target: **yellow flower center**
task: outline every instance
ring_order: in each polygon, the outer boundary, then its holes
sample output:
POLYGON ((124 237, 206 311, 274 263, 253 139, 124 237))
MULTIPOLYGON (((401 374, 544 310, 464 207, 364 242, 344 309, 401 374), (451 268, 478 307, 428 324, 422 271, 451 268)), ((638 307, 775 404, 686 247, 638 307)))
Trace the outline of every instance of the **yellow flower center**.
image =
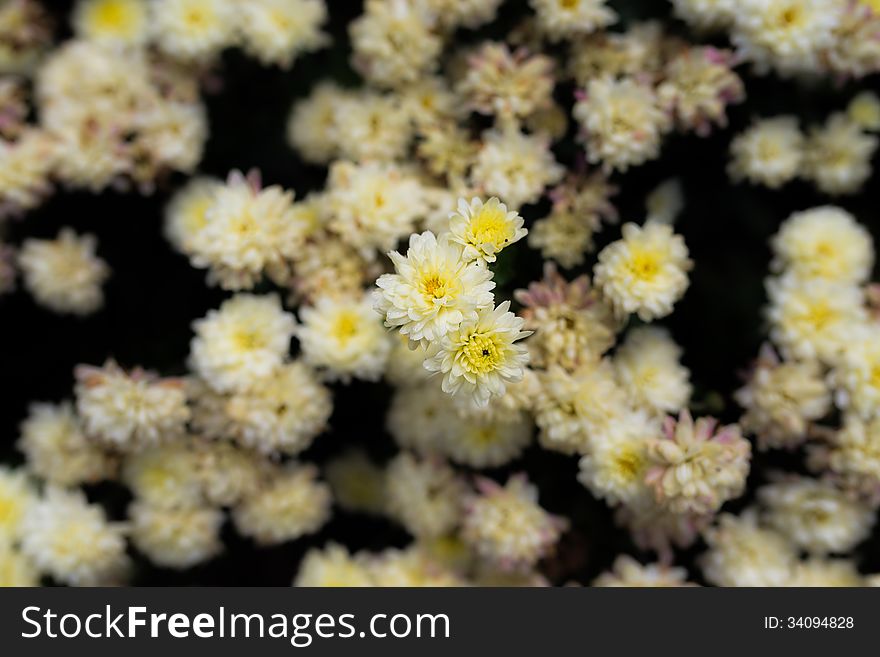
POLYGON ((874 365, 871 369, 870 374, 870 385, 876 389, 880 389, 880 363, 874 365))
POLYGON ((340 342, 344 342, 352 338, 358 334, 359 325, 358 318, 354 313, 345 311, 338 314, 331 329, 331 335, 340 342))
POLYGON ((124 0, 104 0, 95 6, 92 14, 93 26, 98 33, 130 34, 134 31, 137 21, 137 6, 124 0))
POLYGON ((805 16, 805 12, 798 5, 794 3, 782 9, 778 17, 778 22, 781 27, 786 28, 794 28, 798 27, 803 23, 805 16))
POLYGON ((817 330, 822 330, 834 320, 836 315, 833 309, 828 306, 825 302, 817 301, 809 305, 804 315, 804 320, 814 327, 817 330))
POLYGON ((473 435, 474 440, 478 445, 487 446, 497 442, 498 437, 498 433, 495 428, 491 426, 481 427, 476 430, 473 435))
POLYGON ((470 228, 475 244, 491 244, 497 247, 509 241, 511 234, 510 225, 506 220, 506 214, 497 207, 493 206, 484 206, 476 216, 472 219, 470 228))
POLYGON ((618 476, 627 481, 631 481, 639 477, 643 469, 644 463, 644 459, 638 450, 632 447, 621 449, 614 457, 614 466, 618 476))
POLYGON ((660 254, 655 250, 639 248, 633 251, 632 256, 627 264, 627 268, 632 276, 637 279, 643 281, 649 281, 654 279, 660 270, 660 254))
POLYGON ((234 338, 234 342, 239 349, 249 351, 263 348, 265 345, 265 338, 256 331, 242 329, 235 334, 234 338))
POLYGON ((466 367, 470 372, 483 374, 493 371, 498 368, 503 359, 503 352, 495 336, 475 333, 469 339, 462 349, 466 367))
POLYGON ((0 529, 9 530, 17 525, 22 515, 22 506, 18 500, 12 497, 0 497, 0 529))
POLYGON ((559 0, 559 6, 564 9, 569 10, 576 8, 579 3, 579 0, 559 0))
POLYGON ((451 281, 438 273, 432 273, 423 278, 421 285, 423 295, 429 300, 434 299, 440 299, 445 297, 452 292, 452 288, 451 281))
POLYGON ((207 224, 207 212, 212 204, 212 199, 208 198, 203 198, 193 202, 187 214, 188 224, 191 230, 202 228, 207 224))

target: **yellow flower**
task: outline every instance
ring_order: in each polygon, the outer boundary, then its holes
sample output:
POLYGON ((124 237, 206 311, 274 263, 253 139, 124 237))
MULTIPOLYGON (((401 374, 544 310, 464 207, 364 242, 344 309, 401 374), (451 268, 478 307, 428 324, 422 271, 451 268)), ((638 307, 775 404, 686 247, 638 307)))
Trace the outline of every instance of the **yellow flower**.
POLYGON ((495 262, 498 253, 507 246, 523 238, 528 232, 523 226, 523 220, 517 212, 508 211, 506 205, 500 202, 496 196, 484 204, 481 199, 475 197, 469 203, 463 198, 459 200, 458 211, 450 214, 450 229, 453 241, 463 245, 463 256, 466 261, 475 260, 489 262, 495 262))

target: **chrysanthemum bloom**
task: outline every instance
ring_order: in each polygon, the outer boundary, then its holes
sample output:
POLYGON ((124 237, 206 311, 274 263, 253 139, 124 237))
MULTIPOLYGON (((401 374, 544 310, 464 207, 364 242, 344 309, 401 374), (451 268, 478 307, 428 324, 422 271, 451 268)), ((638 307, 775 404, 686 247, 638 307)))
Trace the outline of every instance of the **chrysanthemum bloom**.
POLYGON ((320 549, 314 547, 307 552, 300 563, 298 572, 292 585, 299 587, 368 587, 375 586, 374 580, 363 561, 352 557, 346 548, 335 543, 330 543, 320 549))
POLYGON ((150 28, 148 3, 143 0, 79 0, 74 10, 72 19, 74 29, 79 37, 109 46, 136 47, 141 46, 148 40, 150 28))
POLYGON ((154 0, 150 3, 152 11, 153 36, 160 50, 174 57, 187 61, 207 61, 235 42, 237 25, 236 2, 228 0, 154 0))
POLYGON ((636 505, 622 505, 616 508, 614 518, 617 525, 627 530, 636 546, 642 550, 656 552, 663 563, 671 563, 675 556, 674 548, 686 549, 692 546, 713 520, 714 515, 699 515, 675 513, 649 500, 645 502, 641 500, 636 505))
POLYGON ((365 4, 364 13, 349 25, 353 54, 353 65, 370 82, 383 87, 399 88, 415 81, 436 67, 437 61, 444 43, 436 29, 436 15, 422 2, 411 2, 407 0, 369 0, 365 4))
POLYGON ((650 464, 644 481, 652 488, 658 503, 677 513, 705 514, 717 511, 725 501, 738 496, 743 492, 751 455, 750 443, 743 438, 737 425, 726 426, 716 431, 717 421, 713 418, 703 417, 694 422, 689 412, 684 409, 677 420, 668 416, 664 422, 663 437, 651 440, 648 449, 650 464))
POLYGON ((631 166, 636 166, 659 156, 662 139, 671 126, 670 116, 661 106, 653 88, 630 78, 615 79, 605 76, 590 81, 574 109, 574 116, 581 125, 589 163, 600 164, 607 173, 613 170, 625 171, 631 166))
POLYGON ((782 363, 771 346, 765 344, 746 385, 735 393, 735 399, 747 411, 739 421, 745 431, 756 434, 760 449, 779 448, 793 448, 806 441, 809 424, 824 417, 831 409, 831 396, 820 365, 816 360, 797 361, 792 359, 782 363))
POLYGON ((733 6, 734 27, 731 39, 737 48, 737 54, 743 59, 751 62, 759 73, 765 73, 772 69, 783 75, 810 74, 821 70, 821 53, 835 43, 835 30, 841 19, 845 3, 825 0, 743 0, 733 6))
POLYGON ((51 192, 50 172, 55 162, 56 143, 52 136, 42 130, 28 129, 13 142, 0 138, 0 217, 14 216, 38 206, 51 192))
POLYGON ((781 278, 768 280, 766 285, 770 303, 767 313, 771 327, 771 337, 784 353, 801 359, 812 359, 819 358, 826 362, 833 362, 842 350, 861 334, 867 317, 863 293, 855 286, 819 279, 804 280, 787 274, 781 278))
POLYGON ((332 500, 329 487, 317 479, 317 468, 312 465, 306 465, 290 462, 269 478, 259 490, 248 496, 232 510, 232 518, 239 533, 252 539, 259 545, 266 546, 286 542, 317 531, 329 518, 332 500))
POLYGON ((22 525, 22 551, 39 569, 61 583, 77 586, 113 585, 121 583, 129 566, 123 529, 120 525, 109 523, 101 506, 89 504, 82 491, 48 488, 41 500, 30 509, 22 525))
MULTIPOLYGON (((455 413, 451 400, 440 388, 436 381, 401 387, 394 392, 386 420, 386 428, 400 447, 422 454, 442 453, 447 434, 451 431, 452 423, 448 421, 449 416, 455 413)), ((419 365, 424 372, 423 358, 419 365)))
POLYGON ((617 377, 634 402, 652 412, 667 413, 679 412, 688 404, 692 390, 689 370, 680 363, 682 351, 666 330, 652 327, 640 327, 629 332, 623 345, 616 351, 613 361, 617 377))
POLYGON ((530 418, 520 410, 504 417, 494 417, 492 413, 480 415, 474 414, 467 417, 453 419, 449 429, 439 448, 454 462, 474 468, 497 468, 519 457, 532 440, 534 426, 530 418))
POLYGON ((874 249, 871 235, 851 214, 840 208, 832 206, 825 206, 792 214, 782 225, 771 242, 776 257, 771 265, 774 271, 788 271, 799 277, 810 278, 814 277, 841 283, 864 283, 870 274, 874 263, 874 249))
POLYGON ((505 43, 486 42, 468 57, 469 66, 465 75, 458 85, 457 91, 468 103, 470 107, 481 114, 496 115, 505 119, 523 118, 550 104, 554 84, 553 71, 553 59, 543 54, 530 54, 523 49, 512 52, 505 43))
POLYGON ((433 233, 427 232, 411 235, 406 257, 396 252, 388 253, 397 273, 383 275, 375 282, 379 290, 374 296, 376 308, 384 317, 386 326, 396 328, 412 342, 422 342, 425 346, 454 330, 465 320, 473 319, 479 310, 491 307, 493 300, 492 290, 495 286, 491 271, 479 262, 465 262, 464 249, 447 235, 437 238, 433 233))
POLYGON ((570 282, 563 278, 552 263, 545 263, 543 281, 530 283, 527 289, 514 291, 514 297, 524 307, 520 314, 525 321, 525 328, 535 331, 535 336, 528 342, 533 366, 543 368, 557 365, 572 371, 580 364, 598 359, 614 344, 617 326, 609 307, 599 299, 596 291, 592 289, 588 275, 582 275, 570 282))
POLYGON ((374 382, 382 376, 391 346, 391 341, 372 305, 371 296, 365 295, 358 297, 339 297, 326 296, 318 299, 313 306, 302 306, 299 312, 301 323, 296 330, 304 361, 320 370, 327 380, 339 380, 348 384, 353 377, 374 382))
POLYGON ((209 269, 209 281, 218 283, 225 289, 237 290, 251 288, 259 281, 263 274, 285 269, 287 260, 293 258, 302 246, 309 227, 294 209, 293 193, 278 186, 262 187, 258 172, 252 172, 246 177, 235 170, 229 176, 226 184, 215 189, 212 202, 205 209, 205 225, 193 236, 191 260, 195 266, 209 269))
POLYGON ((208 223, 208 212, 214 204, 217 192, 223 187, 223 183, 213 178, 203 177, 194 177, 173 195, 165 209, 164 226, 164 234, 176 249, 185 254, 192 255, 195 249, 202 239, 202 232, 208 223))
POLYGON ((385 478, 386 503, 389 514, 406 528, 409 533, 418 538, 434 538, 448 534, 458 525, 461 519, 466 488, 463 482, 449 465, 436 458, 418 459, 404 451, 389 463, 385 478))
POLYGON ((682 237, 675 234, 669 225, 648 221, 643 227, 629 222, 622 227, 622 239, 612 243, 600 252, 594 271, 594 282, 619 313, 635 313, 646 322, 672 313, 673 304, 682 297, 689 284, 688 271, 694 266, 688 255, 688 250, 682 237))
POLYGON ((70 402, 57 405, 44 403, 31 404, 28 416, 21 426, 17 446, 24 454, 31 470, 46 481, 62 486, 73 486, 98 482, 112 477, 116 473, 117 460, 87 438, 70 402))
POLYGON ((339 146, 336 130, 339 115, 337 108, 342 102, 348 99, 350 92, 339 87, 331 81, 318 83, 306 99, 299 100, 292 108, 287 124, 287 141, 306 161, 316 164, 327 164, 337 155, 339 146))
POLYGON ((700 30, 715 30, 729 27, 734 22, 735 0, 671 0, 674 8, 675 14, 690 25, 700 30))
POLYGON ((729 175, 735 180, 747 180, 754 184, 761 184, 775 189, 794 179, 801 173, 805 154, 805 137, 799 127, 797 118, 792 116, 781 116, 772 118, 757 120, 749 128, 732 139, 730 148, 731 161, 728 167, 729 175))
POLYGON ((483 133, 482 144, 471 171, 470 183, 484 195, 502 197, 512 210, 517 210, 523 205, 537 202, 547 186, 557 183, 565 172, 555 159, 545 136, 524 134, 517 129, 508 127, 503 129, 492 129, 483 133))
POLYGON ((727 125, 726 112, 727 105, 742 102, 746 96, 741 78, 732 70, 733 53, 710 47, 688 48, 673 58, 666 66, 666 77, 657 90, 659 100, 675 117, 679 129, 695 131, 699 136, 707 135, 714 124, 723 127, 727 125))
POLYGON ((827 471, 840 487, 876 505, 880 500, 880 419, 876 418, 867 422, 851 412, 844 416, 843 426, 839 431, 831 433, 826 444, 811 449, 809 462, 812 469, 827 471))
POLYGON ((823 126, 814 128, 811 132, 806 147, 804 176, 815 182, 820 191, 831 195, 852 194, 859 191, 871 174, 871 160, 877 149, 880 140, 874 135, 863 132, 861 128, 844 113, 832 114, 823 126))
POLYGON ((54 240, 29 239, 24 242, 18 256, 18 262, 23 274, 24 285, 39 303, 56 312, 84 315, 94 312, 102 306, 104 301, 102 286, 111 273, 106 262, 96 255, 97 239, 92 235, 77 236, 71 228, 63 228, 54 240))
POLYGON ((5 466, 0 466, 0 544, 9 544, 16 543, 21 536, 21 526, 22 522, 36 500, 36 491, 33 483, 23 470, 13 470, 5 466))
POLYGON ((643 412, 629 412, 618 417, 602 431, 592 437, 589 451, 580 459, 578 480, 597 497, 605 499, 611 504, 623 504, 643 507, 650 498, 650 491, 645 483, 646 475, 651 464, 648 448, 660 433, 659 422, 643 412))
POLYGON ((870 91, 865 91, 855 96, 848 105, 846 111, 849 118, 854 122, 863 130, 873 132, 880 131, 880 98, 874 93, 870 91))
POLYGON ((642 564, 628 555, 620 555, 615 560, 611 570, 603 573, 593 581, 592 586, 599 587, 674 587, 695 586, 697 585, 687 581, 687 572, 685 568, 670 566, 658 563, 642 564))
POLYGON ((0 588, 13 587, 36 587, 40 585, 40 575, 29 559, 10 543, 0 541, 0 588))
POLYGON ((156 506, 137 501, 129 507, 128 513, 131 526, 131 539, 136 548, 155 564, 161 567, 183 570, 204 562, 219 554, 223 547, 220 537, 220 530, 224 520, 223 511, 210 507, 176 507, 156 506))
POLYGON ((283 310, 277 295, 258 296, 246 294, 239 294, 226 301, 216 310, 211 310, 205 318, 196 321, 193 325, 195 336, 191 345, 191 364, 195 371, 215 390, 223 392, 248 389, 280 368, 289 350, 289 343, 295 329, 295 318, 283 310))
POLYGON ((386 509, 385 469, 373 462, 362 448, 350 448, 326 463, 323 472, 332 492, 335 504, 347 511, 383 515, 386 509))
POLYGON ((523 226, 523 220, 516 211, 507 211, 507 206, 496 197, 492 197, 485 203, 480 199, 475 197, 469 202, 463 198, 459 199, 457 211, 450 214, 450 226, 451 240, 463 246, 462 258, 467 261, 495 262, 500 251, 526 236, 528 232, 523 226))
POLYGON ((264 65, 276 65, 288 69, 299 54, 319 49, 329 44, 329 38, 319 29, 327 19, 327 9, 324 0, 252 0, 245 3, 235 3, 237 26, 241 34, 245 51, 259 59, 264 65))
POLYGON ((847 552, 869 535, 874 522, 874 511, 866 503, 853 500, 832 484, 805 477, 791 477, 761 487, 758 491, 758 498, 765 510, 764 517, 767 523, 788 538, 796 546, 816 555, 847 552))
POLYGON ((137 368, 126 374, 114 361, 108 361, 102 368, 80 365, 75 368, 77 410, 82 420, 86 435, 122 452, 135 451, 182 436, 191 413, 187 407, 183 381, 179 379, 160 379, 157 375, 137 368))
POLYGON ((827 58, 828 66, 834 73, 843 77, 862 78, 880 70, 880 41, 876 37, 878 28, 880 28, 880 13, 876 0, 857 0, 852 2, 845 3, 840 20, 836 28, 834 45, 823 54, 827 58))
POLYGON ((230 421, 228 431, 238 442, 263 454, 281 453, 291 455, 298 453, 310 446, 315 437, 325 430, 332 408, 332 399, 330 391, 320 384, 311 368, 299 360, 282 366, 272 374, 258 381, 246 391, 233 393, 226 403, 225 411, 230 421))
POLYGON ((632 411, 627 395, 616 379, 610 361, 605 359, 597 362, 584 362, 573 373, 556 366, 539 375, 541 384, 535 404, 535 420, 540 429, 539 441, 543 448, 570 454, 584 454, 589 453, 593 439, 632 411))
MULTIPOLYGON (((463 181, 479 149, 479 144, 471 138, 470 132, 452 120, 438 120, 419 125, 416 130, 416 154, 433 176, 447 179, 457 186, 463 181)), ((444 209, 454 204, 452 203, 443 203, 444 209)), ((449 189, 444 188, 442 191, 449 193, 449 189)), ((443 219, 448 219, 444 214, 443 219)), ((428 223, 429 228, 434 228, 428 223)))
POLYGON ((732 587, 781 586, 788 583, 797 560, 797 555, 791 544, 779 533, 759 526, 754 511, 746 511, 740 516, 725 513, 720 516, 717 525, 704 532, 709 549, 701 556, 700 565, 706 579, 717 586, 732 587))
POLYGON ((133 454, 126 455, 122 469, 122 480, 130 489, 133 495, 143 502, 158 506, 173 507, 191 507, 204 505, 198 460, 188 441, 176 441, 133 454))
POLYGON ((329 231, 322 230, 310 236, 306 244, 296 256, 290 278, 286 281, 273 274, 272 278, 278 284, 282 284, 291 289, 291 300, 297 303, 313 303, 322 296, 331 295, 343 295, 356 296, 367 286, 372 284, 384 269, 378 261, 365 258, 359 250, 329 231))
POLYGON ((538 504, 538 489, 529 483, 524 474, 512 476, 503 487, 491 480, 482 478, 477 481, 479 494, 469 500, 462 530, 462 537, 481 559, 504 571, 529 569, 539 560, 552 552, 567 524, 564 519, 551 515, 538 504))
POLYGON ((870 329, 866 329, 863 335, 848 343, 842 351, 830 378, 832 385, 836 388, 835 401, 842 410, 850 409, 855 413, 866 419, 880 416, 880 331, 872 325, 870 329))
POLYGON ((335 101, 334 137, 341 158, 357 162, 372 160, 381 161, 393 161, 405 159, 412 137, 411 119, 400 98, 392 94, 382 94, 370 91, 363 91, 349 94, 335 101))
POLYGON ((380 253, 393 249, 401 238, 412 233, 416 221, 425 214, 426 206, 423 188, 419 181, 408 172, 392 164, 371 162, 359 165, 344 161, 337 161, 330 168, 328 179, 326 203, 323 208, 330 221, 330 228, 365 257, 373 259, 380 253))
POLYGON ((539 28, 554 41, 579 35, 587 34, 616 22, 617 14, 606 4, 605 0, 529 0, 536 13, 539 28))
POLYGON ((523 378, 524 369, 528 362, 528 353, 525 347, 515 342, 530 335, 531 331, 522 331, 524 320, 509 312, 510 301, 505 301, 494 309, 486 308, 480 310, 475 318, 465 318, 458 327, 448 332, 436 342, 432 343, 425 364, 427 371, 443 373, 442 390, 450 394, 464 394, 473 398, 476 404, 483 406, 487 405, 491 396, 502 396, 506 389, 504 384, 517 382, 523 378))

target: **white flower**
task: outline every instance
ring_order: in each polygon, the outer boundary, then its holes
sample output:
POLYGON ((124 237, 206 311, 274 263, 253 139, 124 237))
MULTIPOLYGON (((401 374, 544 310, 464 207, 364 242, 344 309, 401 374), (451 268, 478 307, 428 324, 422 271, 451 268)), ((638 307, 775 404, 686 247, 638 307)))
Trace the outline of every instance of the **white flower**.
POLYGON ((231 423, 228 430, 240 443, 264 454, 274 454, 278 452, 293 455, 307 448, 318 434, 325 430, 332 410, 331 392, 319 383, 313 371, 302 362, 296 361, 282 366, 273 374, 256 382, 248 391, 234 393, 226 403, 225 411, 231 423))
POLYGON ((92 235, 77 236, 71 228, 63 228, 55 240, 28 239, 23 243, 18 259, 24 278, 24 285, 39 303, 56 312, 84 315, 97 311, 103 304, 105 298, 101 287, 111 273, 105 261, 98 257, 95 252, 97 244, 96 238, 92 235))
POLYGON ((606 0, 529 0, 536 12, 539 27, 555 41, 564 38, 590 33, 615 22, 617 18, 616 13, 606 5, 606 0))
POLYGON ((806 147, 805 168, 804 175, 815 182, 820 191, 833 195, 857 193, 872 174, 871 161, 880 141, 876 136, 862 131, 860 126, 843 113, 831 114, 825 125, 812 129, 806 147))
POLYGON ((524 320, 509 312, 510 301, 505 301, 494 309, 481 309, 475 318, 466 318, 458 328, 447 333, 438 342, 431 344, 431 356, 425 360, 426 370, 443 373, 442 390, 450 394, 462 393, 472 397, 478 406, 487 406, 490 397, 503 395, 506 389, 505 384, 522 380, 528 360, 528 353, 525 347, 515 342, 530 335, 531 331, 522 331, 524 320))
POLYGON ((754 184, 762 184, 775 189, 792 180, 801 173, 805 154, 805 137, 798 124, 798 118, 791 116, 781 116, 755 121, 751 126, 732 140, 730 148, 731 156, 728 172, 735 181, 745 179, 754 184))
POLYGON ((671 128, 672 122, 669 114, 660 107, 659 101, 652 87, 629 78, 616 79, 606 76, 591 80, 588 84, 583 98, 578 100, 574 109, 574 116, 582 127, 588 160, 592 163, 601 163, 606 173, 615 170, 626 171, 630 166, 639 165, 659 156, 663 135, 671 128))
POLYGON ((327 18, 327 8, 323 0, 249 0, 245 2, 235 2, 235 7, 239 14, 236 18, 244 43, 244 49, 267 65, 274 64, 286 69, 290 67, 294 60, 300 53, 313 51, 328 45, 329 38, 319 30, 327 18))
POLYGON ((814 554, 846 553, 869 535, 874 521, 874 512, 866 504, 850 499, 847 495, 830 484, 805 477, 797 477, 766 485, 759 489, 758 498, 766 509, 765 517, 768 524, 786 536, 796 545, 814 554))
POLYGON ((205 318, 196 321, 193 325, 196 335, 191 344, 191 362, 193 367, 211 387, 219 391, 245 390, 252 386, 260 379, 270 376, 280 367, 289 350, 289 344, 295 328, 295 318, 282 309, 280 301, 276 295, 258 296, 247 294, 239 294, 224 302, 218 310, 211 310, 205 318))
POLYGON ((85 483, 94 483, 113 476, 116 470, 116 460, 87 438, 71 404, 65 402, 59 405, 40 403, 30 405, 28 418, 22 423, 17 446, 26 456, 30 469, 36 474, 49 482, 63 486, 73 486, 85 483))
POLYGON ((208 560, 221 551, 220 530, 224 520, 223 511, 209 507, 182 507, 172 508, 136 502, 129 509, 132 541, 137 548, 158 566, 177 569, 186 569, 208 560))
POLYGON ((850 409, 859 416, 865 419, 880 417, 880 330, 873 326, 856 340, 848 340, 842 352, 830 379, 837 388, 835 398, 838 406, 842 409, 850 409))
POLYGON ((160 49, 175 57, 187 60, 206 60, 218 54, 222 49, 233 44, 236 36, 236 3, 232 0, 153 0, 151 4, 154 37, 160 49))
POLYGON ((381 377, 392 346, 388 336, 375 312, 369 295, 358 298, 323 296, 312 306, 302 306, 299 312, 302 324, 296 330, 305 362, 322 370, 326 379, 347 382, 353 377, 365 380, 376 381, 381 377))
POLYGON ((492 306, 495 283, 491 281, 492 273, 478 262, 466 262, 463 256, 463 249, 445 234, 438 239, 432 232, 411 235, 406 257, 392 251, 389 255, 395 267, 395 274, 384 274, 375 282, 379 290, 375 296, 376 309, 385 317, 385 326, 396 327, 412 342, 428 343, 439 339, 459 326, 463 320, 475 318, 477 310, 492 306))
POLYGON ((594 271, 594 283, 621 313, 635 313, 646 322, 672 313, 673 304, 683 295, 689 284, 688 273, 692 266, 683 237, 674 234, 670 225, 648 221, 643 227, 629 222, 622 227, 622 239, 612 243, 600 252, 594 271))
POLYGON ((259 545, 274 545, 316 532, 329 518, 332 499, 328 486, 317 479, 317 467, 290 462, 280 469, 258 490, 244 499, 232 512, 232 518, 237 529, 242 535, 250 537, 259 545))
POLYGON ((160 379, 156 375, 138 368, 127 374, 114 361, 108 361, 102 368, 80 365, 75 370, 77 384, 75 389, 77 408, 87 435, 110 447, 125 452, 138 450, 180 437, 190 416, 186 403, 183 381, 178 379, 160 379))
POLYGON ((488 262, 495 262, 498 252, 526 236, 528 232, 523 226, 524 221, 516 211, 508 211, 506 205, 500 202, 497 197, 492 197, 485 203, 480 199, 475 197, 469 203, 463 198, 459 199, 457 212, 450 213, 450 231, 453 241, 462 245, 464 249, 463 256, 465 260, 478 260, 488 262))
POLYGON ((689 381, 690 372, 680 362, 682 350, 672 339, 668 332, 659 328, 644 327, 631 330, 624 343, 616 352, 613 361, 616 375, 633 400, 654 412, 674 413, 683 409, 690 399, 692 388, 689 381))
POLYGON ((121 526, 109 523, 101 507, 89 504, 81 490, 70 491, 59 488, 50 488, 28 513, 23 524, 22 550, 40 570, 50 575, 59 582, 75 586, 111 585, 120 583, 129 565, 125 550, 126 546, 121 526))
POLYGON ((776 257, 771 265, 775 271, 789 271, 797 276, 807 278, 815 277, 842 283, 863 283, 869 276, 873 267, 874 255, 873 241, 869 232, 855 220, 853 216, 841 208, 830 205, 792 214, 782 225, 773 239, 772 244, 776 257))
POLYGON ((556 162, 545 137, 538 135, 525 135, 517 129, 487 130, 483 136, 483 143, 471 171, 471 184, 486 195, 494 195, 504 199, 511 209, 517 209, 526 204, 537 202, 548 185, 556 184, 562 177, 565 170, 556 162))

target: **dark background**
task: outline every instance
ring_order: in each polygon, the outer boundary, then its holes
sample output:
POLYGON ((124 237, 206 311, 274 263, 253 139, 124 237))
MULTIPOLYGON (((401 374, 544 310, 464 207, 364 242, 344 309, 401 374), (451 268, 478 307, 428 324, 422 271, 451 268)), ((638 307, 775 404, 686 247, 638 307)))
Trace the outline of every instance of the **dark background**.
MULTIPOLYGON (((683 346, 695 387, 695 408, 710 409, 727 421, 736 421, 739 412, 730 397, 741 381, 739 374, 756 354, 765 331, 762 318, 763 284, 770 257, 767 240, 791 212, 833 202, 854 213, 880 243, 876 174, 860 195, 835 199, 821 195, 806 183, 792 183, 780 191, 730 184, 725 171, 730 137, 748 125, 752 117, 788 113, 800 115, 806 125, 823 121, 830 112, 842 110, 859 89, 878 88, 876 75, 855 85, 822 80, 798 84, 773 77, 755 78, 742 69, 749 100, 730 110, 730 127, 705 138, 672 135, 664 146, 662 158, 614 179, 622 190, 614 200, 624 221, 642 221, 645 194, 671 175, 682 178, 688 207, 678 222, 696 264, 689 289, 673 315, 663 321, 683 346)), ((205 284, 204 271, 195 270, 161 237, 162 212, 166 199, 185 179, 176 176, 162 182, 152 197, 108 191, 98 195, 60 190, 40 208, 9 227, 9 240, 17 245, 27 237, 54 237, 62 225, 99 236, 98 252, 112 268, 104 310, 87 318, 59 316, 42 309, 21 289, 0 299, 0 370, 4 392, 0 406, 0 461, 21 462, 13 446, 29 402, 69 398, 72 393, 72 368, 79 363, 99 364, 111 356, 127 367, 139 365, 168 374, 183 374, 191 336, 190 323, 221 303, 226 294, 205 284)), ((305 165, 285 143, 285 122, 293 100, 306 95, 317 80, 330 76, 346 84, 358 83, 348 64, 347 23, 362 10, 360 1, 328 0, 334 47, 299 58, 291 71, 263 67, 236 50, 225 54, 219 73, 223 88, 207 96, 211 134, 200 171, 223 178, 232 169, 260 168, 265 182, 293 189, 300 196, 323 185, 326 170, 305 165)), ((605 504, 595 500, 576 480, 577 460, 531 448, 521 460, 493 475, 525 469, 540 488, 542 505, 573 520, 557 557, 545 566, 554 581, 589 582, 622 552, 638 554, 625 532, 616 528, 605 504)), ((303 551, 333 538, 355 549, 406 545, 405 531, 385 521, 338 512, 319 535, 271 549, 258 549, 226 529, 227 552, 209 564, 181 573, 156 569, 141 558, 134 582, 140 585, 289 585, 303 551)), ((332 432, 321 437, 303 459, 321 462, 347 445, 361 444, 379 459, 396 451, 383 429, 389 393, 384 385, 355 383, 336 387, 332 432)), ((498 267, 502 296, 540 276, 540 257, 519 243, 498 267)), ((490 37, 499 38, 528 12, 525 0, 507 0, 496 23, 477 32, 460 34, 456 43, 490 37)), ((757 453, 750 477, 750 492, 775 468, 800 469, 800 456, 757 453)), ((656 0, 611 1, 625 20, 668 15, 666 3, 656 0)), ((111 484, 88 491, 117 517, 123 516, 128 494, 111 484)), ((862 572, 880 572, 880 533, 856 551, 862 572)), ((58 34, 69 36, 65 16, 73 2, 45 2, 58 17, 58 34)), ((559 161, 570 167, 578 149, 569 141, 556 149, 559 161)), ((699 579, 693 560, 699 545, 678 558, 699 579)), ((524 208, 527 224, 545 214, 546 206, 524 208)), ((599 236, 599 248, 619 234, 613 226, 599 236)), ((558 97, 570 107, 571 89, 561 87, 558 97)), ((735 511, 750 502, 749 494, 729 506, 735 511)), ((668 19, 669 28, 687 33, 682 24, 668 19)))

